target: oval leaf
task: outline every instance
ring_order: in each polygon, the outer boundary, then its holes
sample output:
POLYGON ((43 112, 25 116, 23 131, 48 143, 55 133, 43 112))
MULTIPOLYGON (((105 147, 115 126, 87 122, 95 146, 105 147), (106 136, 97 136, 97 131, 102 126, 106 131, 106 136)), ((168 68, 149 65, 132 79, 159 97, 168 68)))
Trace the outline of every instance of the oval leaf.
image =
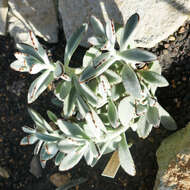
POLYGON ((139 71, 139 72, 143 78, 144 80, 148 82, 156 85, 160 87, 164 87, 169 85, 166 79, 161 75, 155 72, 151 71, 139 71))
POLYGON ((75 166, 81 159, 84 154, 84 153, 86 149, 85 145, 84 147, 83 147, 80 149, 76 151, 74 151, 66 155, 61 162, 59 168, 60 171, 63 171, 68 170, 75 166))
POLYGON ((147 121, 147 114, 144 114, 146 115, 140 117, 137 123, 137 130, 136 130, 139 137, 145 139, 150 133, 152 129, 152 125, 147 121))
POLYGON ((124 60, 126 62, 136 62, 134 63, 143 62, 151 62, 156 60, 157 58, 154 54, 147 51, 136 48, 132 49, 131 49, 118 53, 118 54, 122 60, 124 60))
POLYGON ((64 116, 66 117, 70 117, 73 113, 75 108, 76 96, 77 98, 76 93, 76 89, 73 87, 72 87, 70 92, 66 98, 65 97, 64 106, 64 116))
POLYGON ((134 102, 133 98, 129 96, 127 97, 122 100, 121 101, 118 106, 118 115, 122 125, 125 126, 130 126, 129 124, 132 118, 134 117, 135 113, 135 108, 132 103, 133 102, 134 102))
POLYGON ((48 116, 50 120, 54 122, 55 124, 57 120, 58 119, 56 115, 52 112, 48 110, 47 113, 48 116))
POLYGON ((41 115, 32 109, 29 108, 28 111, 34 122, 35 122, 36 126, 40 127, 42 129, 48 130, 49 132, 53 132, 53 129, 51 127, 41 115))
POLYGON ((117 128, 118 126, 118 116, 117 109, 113 101, 111 100, 109 100, 108 107, 108 117, 109 121, 113 128, 117 128))
POLYGON ((122 78, 123 82, 126 92, 135 97, 136 98, 141 98, 141 87, 138 79, 136 74, 133 70, 129 65, 124 65, 124 67, 122 71, 122 78))
POLYGON ((148 122, 154 126, 155 127, 159 127, 160 123, 160 118, 158 110, 156 107, 153 107, 149 106, 147 113, 147 118, 148 122))
POLYGON ((58 119, 57 122, 57 124, 59 128, 64 134, 68 136, 79 137, 84 137, 84 131, 76 124, 62 120, 63 119, 58 119))
POLYGON ((112 45, 113 49, 114 48, 115 42, 116 41, 115 28, 113 20, 108 20, 108 22, 106 24, 106 34, 108 39, 112 45))
POLYGON ((161 123, 166 129, 171 130, 175 130, 177 129, 177 125, 175 121, 165 109, 159 104, 157 104, 157 108, 158 108, 161 121, 161 123))
POLYGON ((139 15, 136 13, 132 15, 128 20, 124 27, 124 31, 122 33, 120 41, 120 46, 121 50, 123 50, 127 49, 129 39, 132 35, 133 34, 136 27, 139 22, 139 15))
POLYGON ((78 28, 71 36, 68 41, 65 49, 64 59, 64 63, 67 65, 68 65, 71 58, 74 52, 80 43, 82 39, 83 35, 87 30, 88 25, 86 24, 84 24, 78 28))
POLYGON ((35 135, 36 134, 32 134, 30 135, 29 135, 23 138, 22 139, 20 143, 20 145, 29 145, 33 144, 39 140, 35 135))
POLYGON ((59 152, 58 153, 56 156, 55 160, 55 164, 56 166, 60 165, 61 162, 66 155, 65 153, 59 152))
POLYGON ((94 31, 95 32, 97 36, 105 36, 105 32, 104 28, 102 24, 95 16, 91 16, 91 17, 90 21, 94 31))
POLYGON ((29 104, 35 101, 40 95, 43 91, 45 91, 49 84, 53 81, 54 77, 53 76, 53 72, 51 72, 47 70, 48 71, 43 72, 38 78, 34 80, 30 86, 28 93, 28 102, 29 104))
POLYGON ((136 174, 136 172, 134 162, 129 149, 129 145, 127 144, 125 134, 123 132, 122 136, 122 139, 119 144, 118 150, 119 154, 119 158, 121 166, 124 170, 127 173, 132 176, 135 176, 136 174))

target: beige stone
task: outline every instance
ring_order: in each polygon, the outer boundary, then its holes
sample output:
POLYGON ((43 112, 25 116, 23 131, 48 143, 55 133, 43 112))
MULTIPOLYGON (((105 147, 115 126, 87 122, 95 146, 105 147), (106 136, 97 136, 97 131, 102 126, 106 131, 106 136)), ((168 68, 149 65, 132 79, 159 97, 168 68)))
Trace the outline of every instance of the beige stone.
POLYGON ((65 175, 65 174, 58 173, 54 173, 54 174, 50 176, 50 181, 57 187, 63 186, 63 185, 67 184, 70 180, 71 177, 70 174, 65 175))
MULTIPOLYGON (((123 0, 82 0, 78 1, 74 0, 59 0, 59 10, 62 17, 64 30, 67 38, 68 39, 72 32, 79 26, 84 22, 89 22, 90 15, 94 15, 101 19, 104 22, 107 18, 107 17, 111 18, 116 22, 125 23, 129 17, 133 14, 137 12, 140 16, 140 22, 138 26, 136 35, 134 39, 135 41, 135 46, 144 47, 153 47, 159 42, 165 39, 179 28, 185 21, 188 17, 190 13, 190 0, 142 0, 144 1, 136 0, 125 1, 123 0)), ((91 26, 88 33, 88 37, 92 35, 91 26)), ((85 39, 82 43, 83 45, 87 46, 87 42, 85 39)))
POLYGON ((167 190, 186 189, 190 189, 190 182, 189 184, 190 176, 190 126, 190 122, 186 127, 178 131, 167 138, 163 141, 157 152, 157 160, 159 167, 155 183, 154 190, 167 190))
POLYGON ((8 0, 1 0, 0 3, 0 35, 5 35, 6 33, 7 20, 8 6, 8 0))
POLYGON ((13 37, 15 38, 16 42, 30 43, 29 37, 28 30, 33 30, 34 34, 38 36, 51 43, 53 42, 57 42, 58 30, 58 25, 54 3, 54 1, 50 0, 42 0, 38 1, 34 0, 9 0, 10 11, 9 14, 9 23, 8 30, 13 37))

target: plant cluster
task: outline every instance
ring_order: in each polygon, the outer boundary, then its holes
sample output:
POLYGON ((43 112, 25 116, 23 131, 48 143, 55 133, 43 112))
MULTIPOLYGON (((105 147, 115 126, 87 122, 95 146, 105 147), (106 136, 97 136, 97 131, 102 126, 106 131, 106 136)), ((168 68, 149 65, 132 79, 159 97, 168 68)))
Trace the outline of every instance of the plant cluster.
POLYGON ((137 133, 139 137, 146 138, 154 127, 159 127, 160 121, 168 130, 174 130, 177 128, 175 122, 165 109, 160 106, 155 95, 157 87, 164 87, 168 85, 167 81, 161 74, 161 68, 155 55, 142 49, 130 47, 130 43, 133 38, 135 29, 139 21, 139 14, 132 15, 124 26, 115 23, 110 19, 106 24, 105 29, 101 22, 94 16, 91 17, 91 23, 95 35, 87 40, 93 45, 86 52, 83 59, 82 67, 76 68, 72 68, 69 64, 72 56, 81 41, 83 35, 87 30, 87 24, 84 24, 75 31, 68 41, 65 49, 64 60, 64 64, 59 61, 55 62, 51 62, 48 58, 46 52, 39 43, 35 36, 30 32, 31 39, 33 46, 22 44, 18 45, 19 52, 15 53, 17 60, 11 64, 11 68, 17 71, 33 74, 41 73, 31 84, 28 93, 28 103, 32 103, 47 89, 48 85, 53 83, 55 85, 54 94, 62 103, 63 109, 62 118, 58 118, 53 112, 47 111, 49 119, 54 123, 53 128, 40 114, 29 108, 29 112, 35 124, 35 129, 25 126, 21 129, 29 135, 21 139, 21 145, 25 145, 37 143, 34 150, 34 154, 40 154, 41 164, 44 168, 47 161, 54 158, 55 165, 59 166, 59 170, 67 170, 73 167, 84 157, 87 164, 93 167, 101 157, 103 155, 117 150, 121 166, 128 174, 135 175, 135 166, 130 151, 130 145, 127 141, 125 133, 131 130, 137 133))

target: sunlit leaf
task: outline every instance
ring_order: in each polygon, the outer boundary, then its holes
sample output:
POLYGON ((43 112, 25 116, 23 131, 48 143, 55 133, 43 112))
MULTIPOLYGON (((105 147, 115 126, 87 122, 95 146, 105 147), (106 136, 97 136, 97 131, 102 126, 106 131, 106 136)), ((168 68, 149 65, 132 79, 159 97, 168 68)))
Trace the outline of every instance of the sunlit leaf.
POLYGON ((149 123, 156 127, 159 127, 160 122, 160 118, 158 110, 156 107, 153 107, 149 106, 147 113, 147 119, 149 123))
POLYGON ((80 137, 84 137, 84 132, 78 124, 77 126, 77 124, 62 120, 63 119, 58 119, 57 122, 57 124, 59 128, 65 135, 69 136, 80 137))
POLYGON ((45 129, 51 132, 53 132, 53 129, 51 127, 41 115, 32 109, 28 109, 28 111, 33 120, 37 126, 43 129, 45 129))
POLYGON ((74 151, 66 155, 61 162, 59 168, 60 171, 65 171, 70 169, 76 165, 81 159, 84 154, 85 150, 86 150, 86 146, 85 146, 81 148, 76 151, 74 151))
POLYGON ((90 65, 84 69, 84 70, 81 75, 79 80, 81 83, 86 82, 94 78, 99 76, 100 75, 110 67, 115 61, 115 59, 111 57, 110 59, 109 59, 105 62, 97 67, 95 67, 91 65, 90 65))
POLYGON ((22 44, 17 44, 17 47, 21 53, 24 53, 30 55, 34 57, 38 60, 43 63, 45 63, 43 59, 33 47, 29 45, 25 44, 20 43, 22 44))
POLYGON ((147 116, 146 114, 142 116, 141 116, 138 121, 137 123, 138 127, 137 130, 136 130, 139 137, 145 139, 150 133, 152 129, 153 125, 148 122, 147 120, 147 116))
POLYGON ((108 39, 112 45, 114 47, 116 39, 115 30, 115 28, 113 20, 108 20, 106 24, 106 35, 108 39))
POLYGON ((65 99, 64 104, 64 115, 65 117, 69 117, 73 114, 75 107, 76 100, 77 96, 76 93, 76 89, 73 87, 72 87, 70 92, 65 99))
POLYGON ((48 86, 53 80, 54 76, 53 78, 53 72, 51 72, 47 70, 48 71, 43 72, 39 77, 34 80, 30 86, 28 93, 28 103, 31 103, 35 101, 40 95, 43 91, 45 91, 48 86))
POLYGON ((23 138, 22 139, 20 143, 20 145, 30 145, 36 143, 39 139, 34 135, 36 134, 32 134, 30 135, 29 135, 23 138))
POLYGON ((83 58, 83 66, 84 68, 93 63, 93 59, 100 55, 101 53, 97 48, 93 47, 92 47, 88 49, 85 54, 83 58))
POLYGON ((94 46, 102 46, 103 43, 105 43, 105 40, 101 38, 93 36, 89 38, 88 39, 88 43, 89 43, 94 46))
POLYGON ((51 121, 56 122, 58 118, 57 117, 54 113, 49 110, 48 109, 47 114, 50 120, 53 120, 51 121))
POLYGON ((135 97, 136 98, 140 98, 141 96, 141 88, 140 83, 135 72, 134 71, 130 66, 126 64, 125 66, 124 64, 124 67, 122 71, 122 78, 125 89, 127 93, 135 97))
POLYGON ((143 79, 149 83, 155 84, 156 85, 160 87, 164 87, 169 85, 169 84, 165 78, 161 75, 155 72, 149 71, 139 71, 140 75, 144 78, 143 79))
POLYGON ((118 122, 118 116, 117 109, 113 101, 110 99, 108 105, 108 117, 109 121, 113 128, 117 128, 119 123, 118 122))
POLYGON ((131 49, 121 52, 118 53, 118 56, 127 63, 129 62, 133 62, 137 63, 140 62, 151 62, 156 60, 157 58, 154 54, 147 51, 136 48, 132 49, 131 49))
POLYGON ((22 129, 25 133, 27 133, 32 134, 36 132, 36 130, 27 126, 23 126, 22 129))
POLYGON ((40 154, 40 160, 47 160, 51 159, 56 155, 58 151, 58 147, 56 143, 44 143, 41 149, 40 154))
POLYGON ((88 25, 86 24, 84 24, 78 28, 71 36, 67 42, 66 48, 65 49, 64 62, 67 66, 68 65, 71 58, 74 52, 80 43, 84 34, 87 30, 88 25))
POLYGON ((65 153, 59 152, 58 153, 55 158, 55 164, 56 166, 60 165, 61 162, 66 155, 65 153))
POLYGON ((129 145, 127 144, 125 134, 123 132, 122 136, 122 139, 119 144, 118 150, 119 154, 119 158, 121 166, 124 170, 127 173, 132 176, 135 176, 136 174, 136 172, 134 162, 129 149, 129 145))
POLYGON ((84 83, 79 83, 77 79, 73 82, 75 82, 75 88, 78 89, 79 93, 84 96, 91 105, 96 106, 98 102, 98 98, 94 92, 84 83))
POLYGON ((71 89, 71 82, 69 81, 62 81, 64 80, 61 81, 58 83, 54 92, 57 97, 61 100, 64 100, 67 96, 69 93, 71 89))
POLYGON ((118 115, 122 125, 126 126, 130 126, 129 127, 131 126, 129 124, 131 120, 134 116, 135 112, 135 108, 133 104, 134 101, 132 97, 131 96, 127 96, 129 97, 126 97, 122 100, 120 102, 118 106, 118 115))
POLYGON ((95 16, 91 16, 90 21, 94 31, 95 32, 97 36, 105 36, 105 32, 104 28, 102 24, 95 16))
POLYGON ((109 52, 105 52, 107 53, 104 53, 93 59, 93 66, 96 67, 100 66, 101 65, 107 61, 111 56, 111 53, 109 52))
POLYGON ((83 118, 84 118, 89 111, 89 108, 87 104, 83 99, 81 96, 77 96, 77 101, 76 99, 78 109, 83 118))
POLYGON ((61 137, 58 137, 52 134, 45 134, 37 132, 35 134, 38 139, 48 142, 60 141, 61 139, 61 137))
POLYGON ((123 50, 127 49, 128 43, 129 40, 132 35, 133 34, 136 27, 139 21, 139 15, 136 13, 132 15, 128 20, 124 27, 124 29, 121 36, 120 42, 120 46, 121 50, 123 50))
POLYGON ((63 66, 61 62, 57 61, 55 64, 55 69, 54 74, 55 78, 59 78, 64 72, 63 66))
POLYGON ((68 154, 72 152, 77 150, 79 147, 80 146, 84 144, 82 142, 82 144, 71 138, 65 138, 65 139, 60 141, 58 145, 59 150, 64 153, 68 154))
POLYGON ((104 74, 108 80, 110 84, 117 84, 121 82, 122 80, 120 76, 121 75, 119 75, 115 72, 109 69, 107 69, 104 73, 104 74))

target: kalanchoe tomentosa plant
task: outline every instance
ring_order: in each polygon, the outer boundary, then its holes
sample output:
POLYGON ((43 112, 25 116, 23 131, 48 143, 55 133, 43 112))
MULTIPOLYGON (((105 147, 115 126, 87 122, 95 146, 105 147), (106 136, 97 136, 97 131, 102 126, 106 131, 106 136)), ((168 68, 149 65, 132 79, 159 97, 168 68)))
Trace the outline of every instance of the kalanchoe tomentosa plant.
POLYGON ((43 167, 49 159, 54 159, 60 170, 67 170, 73 167, 84 157, 87 164, 93 167, 103 154, 118 151, 119 159, 122 168, 130 175, 135 175, 135 166, 129 148, 125 133, 131 130, 137 133, 139 137, 146 138, 154 127, 159 127, 160 121, 168 130, 175 130, 177 127, 175 122, 165 109, 160 106, 155 95, 156 87, 164 87, 168 85, 167 81, 161 74, 161 68, 155 55, 144 50, 130 47, 130 43, 139 20, 138 14, 134 14, 129 19, 124 27, 114 24, 112 20, 107 21, 105 29, 99 20, 92 15, 91 22, 95 35, 87 40, 93 45, 86 52, 83 59, 83 66, 80 68, 73 68, 69 66, 70 60, 73 54, 87 29, 87 24, 83 24, 71 37, 68 41, 66 46, 64 58, 64 64, 58 61, 54 63, 49 61, 48 57, 45 51, 38 42, 32 32, 30 33, 33 46, 22 44, 18 46, 20 52, 15 54, 17 60, 11 64, 11 68, 21 72, 28 72, 32 74, 40 73, 40 76, 34 80, 29 89, 28 96, 28 103, 34 102, 50 83, 54 83, 55 87, 54 94, 62 103, 63 109, 62 118, 58 118, 55 114, 50 111, 47 112, 50 120, 57 126, 53 127, 38 114, 35 110, 29 109, 30 114, 35 123, 35 128, 23 127, 24 132, 30 134, 21 140, 21 145, 25 145, 37 143, 34 150, 34 154, 40 153, 40 160, 43 167))

